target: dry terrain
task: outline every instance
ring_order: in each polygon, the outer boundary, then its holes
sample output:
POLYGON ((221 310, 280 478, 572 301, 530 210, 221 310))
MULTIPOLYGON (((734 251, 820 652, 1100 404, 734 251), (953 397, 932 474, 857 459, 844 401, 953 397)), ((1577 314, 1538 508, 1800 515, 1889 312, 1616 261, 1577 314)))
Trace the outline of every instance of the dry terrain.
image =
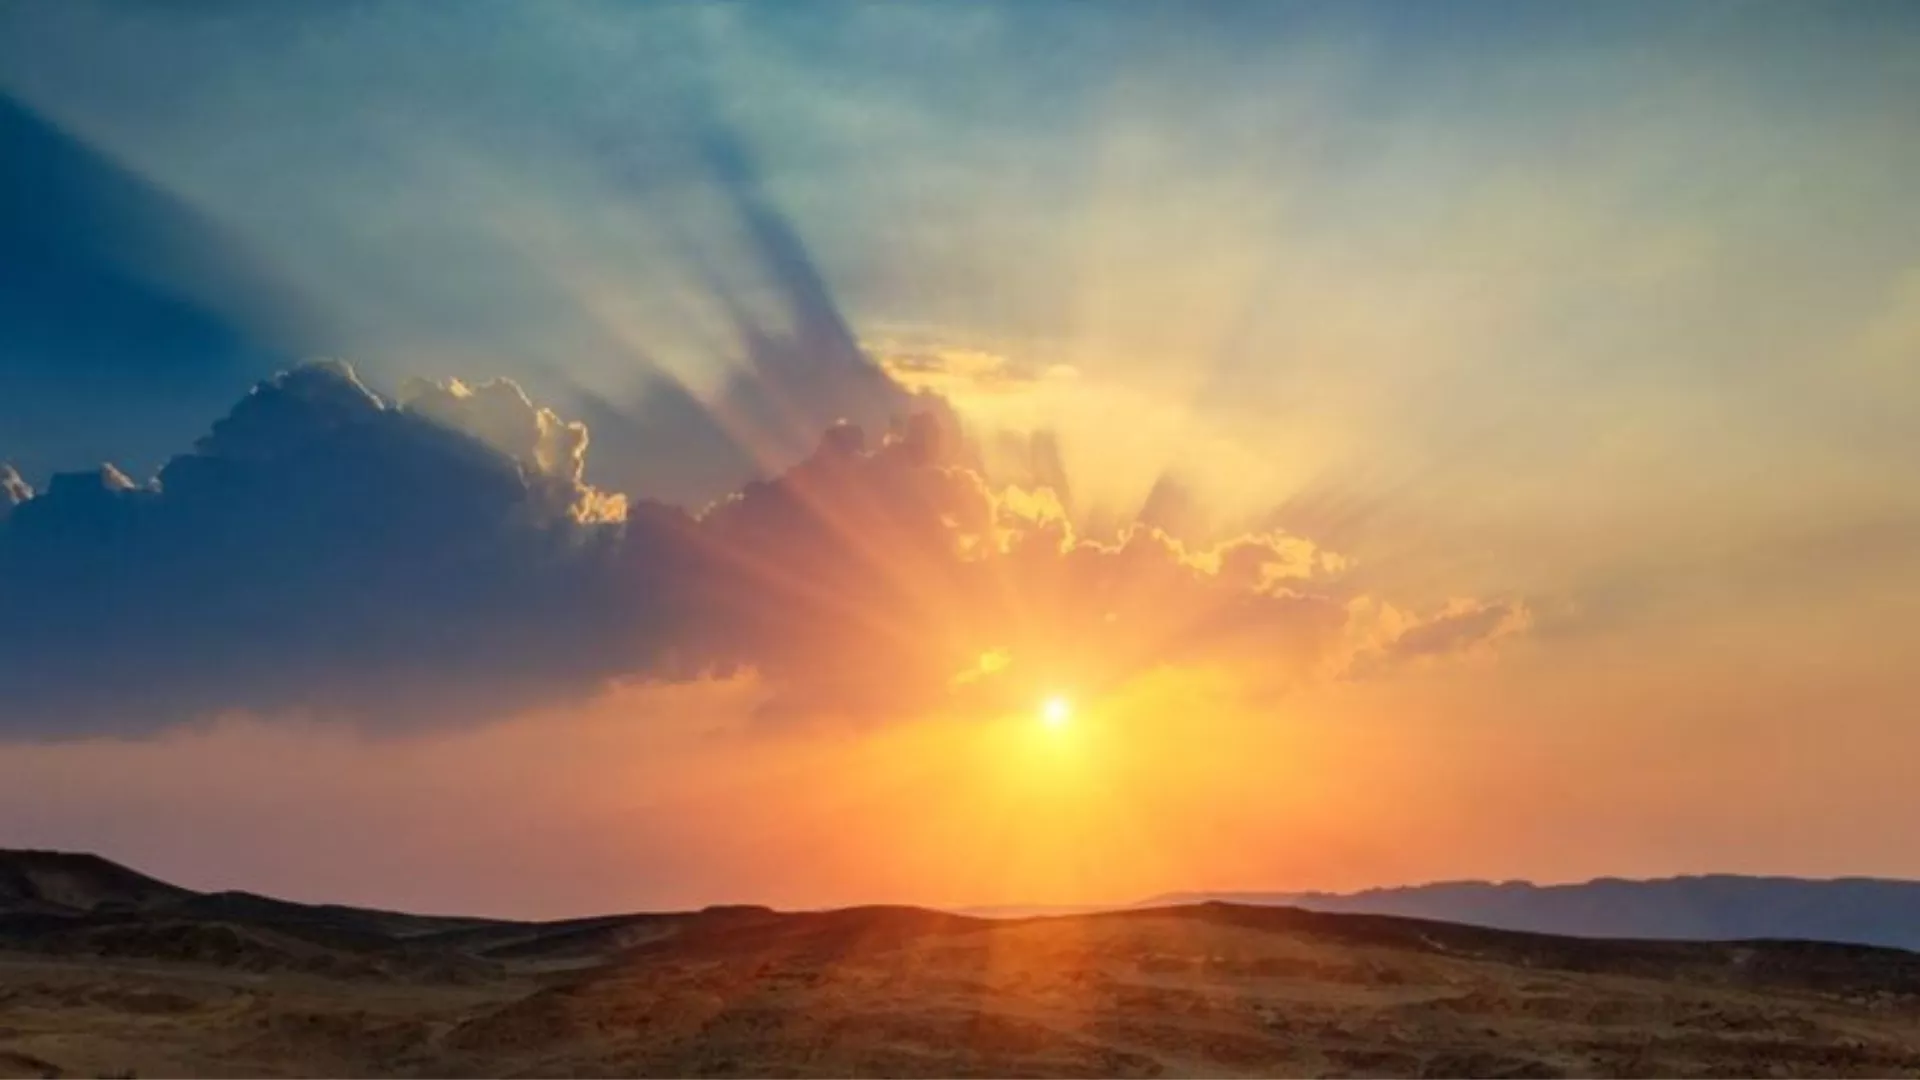
POLYGON ((744 907, 539 924, 415 916, 178 890, 89 856, 0 853, 0 1076, 581 1076, 585 1075, 936 1076, 1731 1076, 1920 1075, 1920 954, 1866 947, 1785 942, 1693 943, 1578 940, 1393 918, 1215 904, 997 921, 900 907, 789 914, 744 907))

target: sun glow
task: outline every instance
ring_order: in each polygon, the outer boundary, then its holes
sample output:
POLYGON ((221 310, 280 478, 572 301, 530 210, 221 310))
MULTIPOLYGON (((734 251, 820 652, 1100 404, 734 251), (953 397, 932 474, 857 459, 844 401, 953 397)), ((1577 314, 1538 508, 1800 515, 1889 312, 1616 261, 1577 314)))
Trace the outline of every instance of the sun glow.
POLYGON ((1040 720, 1049 729, 1060 729, 1070 722, 1073 711, 1071 702, 1063 696, 1056 695, 1047 698, 1042 704, 1040 711, 1040 720))

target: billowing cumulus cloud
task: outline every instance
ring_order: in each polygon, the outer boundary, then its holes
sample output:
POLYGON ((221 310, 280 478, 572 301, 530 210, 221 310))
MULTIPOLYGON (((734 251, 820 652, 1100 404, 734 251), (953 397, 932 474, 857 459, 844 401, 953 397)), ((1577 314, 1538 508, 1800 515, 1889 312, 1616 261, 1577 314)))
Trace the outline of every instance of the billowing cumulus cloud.
POLYGON ((580 487, 422 414, 381 401, 341 365, 314 365, 261 385, 148 485, 136 486, 114 470, 56 475, 43 493, 16 506, 0 531, 0 728, 44 734, 132 731, 230 710, 355 715, 395 723, 518 706, 568 690, 606 670, 617 611, 601 598, 596 563, 619 540, 616 531, 579 521, 580 487))
POLYGON ((589 435, 585 424, 563 420, 550 409, 535 406, 520 387, 509 379, 493 379, 471 388, 457 379, 443 384, 413 378, 401 387, 399 402, 406 411, 466 435, 501 452, 560 491, 572 494, 571 514, 582 521, 613 521, 625 517, 625 497, 593 489, 583 482, 589 435))
POLYGON ((584 482, 589 430, 537 406, 512 382, 410 384, 391 402, 364 386, 344 364, 309 364, 262 384, 144 485, 112 469, 58 475, 37 495, 9 470, 0 474, 0 732, 41 738, 137 732, 231 711, 337 717, 385 727, 469 721, 593 693, 615 680, 675 680, 753 671, 766 687, 768 716, 894 718, 936 708, 998 708, 1060 685, 1091 693, 1161 664, 1234 664, 1260 683, 1283 686, 1302 678, 1472 650, 1525 624, 1522 607, 1464 602, 1422 620, 1349 589, 1344 560, 1301 537, 1273 532, 1195 548, 1145 524, 1104 539, 1078 535, 1051 488, 995 487, 972 462, 946 412, 916 414, 871 437, 851 423, 832 427, 798 464, 699 511, 598 490, 584 482))

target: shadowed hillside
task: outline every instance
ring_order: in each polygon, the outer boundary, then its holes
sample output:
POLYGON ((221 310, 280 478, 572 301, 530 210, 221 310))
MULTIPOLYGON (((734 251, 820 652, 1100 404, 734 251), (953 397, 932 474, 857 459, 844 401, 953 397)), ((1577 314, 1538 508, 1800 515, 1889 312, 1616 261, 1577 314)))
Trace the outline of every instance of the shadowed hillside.
POLYGON ((94 855, 48 851, 14 851, 0 853, 0 914, 29 913, 70 914, 115 910, 135 911, 190 899, 194 895, 187 890, 153 879, 94 855))

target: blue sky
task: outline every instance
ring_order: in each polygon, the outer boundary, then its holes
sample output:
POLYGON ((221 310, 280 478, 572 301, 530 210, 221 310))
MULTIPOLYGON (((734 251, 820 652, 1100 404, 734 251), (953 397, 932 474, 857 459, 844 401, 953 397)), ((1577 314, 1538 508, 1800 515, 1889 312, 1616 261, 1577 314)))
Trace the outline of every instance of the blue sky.
MULTIPOLYGON (((1615 5, 1553 13, 1516 5, 1216 5, 804 6, 464 5, 458 10, 355 4, 169 11, 78 4, 8 10, 0 83, 16 102, 205 219, 280 279, 310 316, 310 351, 343 352, 374 372, 501 373, 537 380, 541 367, 618 390, 640 353, 709 380, 733 350, 711 330, 714 287, 752 302, 764 282, 688 145, 700 125, 720 125, 751 152, 764 185, 820 264, 835 301, 869 337, 895 329, 1128 379, 1204 374, 1263 421, 1346 394, 1389 408, 1380 383, 1421 385, 1423 424, 1526 426, 1498 401, 1521 378, 1548 396, 1621 408, 1712 410, 1683 400, 1739 394, 1738 415, 1791 431, 1805 402, 1788 376, 1893 304, 1917 240, 1899 180, 1913 168, 1915 63, 1902 5, 1615 5), (1316 353, 1392 350, 1357 390, 1339 385, 1316 353), (1499 293, 1490 343, 1461 327, 1499 293), (589 296, 581 278, 617 281, 617 297, 589 296)), ((1409 453, 1465 431, 1406 431, 1409 453)), ((1367 424, 1410 423, 1404 406, 1367 424)))

